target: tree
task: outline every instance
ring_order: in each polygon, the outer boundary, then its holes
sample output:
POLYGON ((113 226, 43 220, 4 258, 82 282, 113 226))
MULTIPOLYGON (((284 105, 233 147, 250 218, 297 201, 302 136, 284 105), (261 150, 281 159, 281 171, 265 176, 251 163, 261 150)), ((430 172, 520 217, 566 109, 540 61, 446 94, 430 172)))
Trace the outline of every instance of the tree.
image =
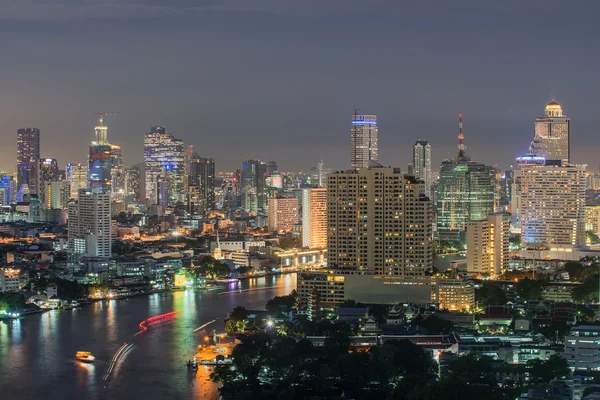
POLYGON ((484 306, 506 304, 506 296, 503 290, 497 285, 491 282, 484 282, 480 288, 476 290, 476 299, 480 304, 484 306))
POLYGON ((539 279, 535 280, 526 278, 518 282, 517 287, 517 292, 518 296, 522 299, 529 300, 538 300, 542 299, 544 290, 548 284, 547 281, 539 279))
POLYGON ((487 385, 491 386, 496 384, 492 363, 493 359, 488 356, 483 356, 479 357, 475 354, 469 353, 450 362, 449 367, 450 372, 447 380, 459 382, 465 384, 472 384, 487 385))
POLYGON ((246 327, 246 323, 244 321, 234 320, 231 320, 227 321, 225 326, 225 330, 228 335, 233 335, 241 333, 243 333, 246 327))
POLYGON ((247 318, 247 311, 244 307, 240 306, 236 306, 230 314, 229 319, 237 321, 241 321, 247 318))
POLYGON ((586 303, 598 300, 598 289, 599 285, 598 278, 598 274, 587 278, 583 281, 581 285, 573 289, 573 297, 574 301, 581 303, 586 303))
POLYGON ((416 324, 426 329, 428 334, 445 334, 451 332, 455 325, 450 321, 440 318, 434 314, 426 318, 420 319, 416 324))
POLYGON ((539 383, 546 383, 553 379, 566 377, 570 376, 570 371, 567 360, 561 356, 555 354, 549 357, 549 359, 545 361, 538 359, 533 359, 528 361, 527 364, 530 369, 530 376, 532 381, 539 383))
POLYGON ((297 308, 299 300, 296 290, 292 290, 289 295, 283 296, 277 296, 267 302, 266 307, 267 311, 271 314, 278 314, 281 312, 289 312, 292 310, 297 308))

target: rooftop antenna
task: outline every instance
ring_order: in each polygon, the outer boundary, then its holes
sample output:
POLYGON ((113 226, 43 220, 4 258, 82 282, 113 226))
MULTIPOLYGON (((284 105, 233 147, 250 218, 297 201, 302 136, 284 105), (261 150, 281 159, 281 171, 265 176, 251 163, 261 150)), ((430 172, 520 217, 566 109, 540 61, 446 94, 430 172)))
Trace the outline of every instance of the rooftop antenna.
POLYGON ((117 115, 117 112, 98 112, 93 114, 98 115, 99 115, 99 126, 103 126, 103 117, 106 115, 117 115))
POLYGON ((458 156, 459 160, 465 158, 465 151, 464 140, 463 129, 462 114, 459 114, 459 125, 458 146, 458 151, 459 149, 458 156))

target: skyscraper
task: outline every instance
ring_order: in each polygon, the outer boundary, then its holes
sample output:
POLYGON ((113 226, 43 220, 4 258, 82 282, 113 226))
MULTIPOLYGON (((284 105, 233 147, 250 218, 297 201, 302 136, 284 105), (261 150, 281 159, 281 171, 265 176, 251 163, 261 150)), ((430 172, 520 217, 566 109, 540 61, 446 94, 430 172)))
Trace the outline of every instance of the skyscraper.
POLYGON ((432 229, 433 217, 431 200, 424 195, 424 184, 410 176, 402 174, 399 169, 378 167, 338 172, 329 175, 327 192, 328 200, 327 208, 328 220, 328 264, 330 268, 368 272, 378 275, 419 276, 423 275, 432 268, 432 229))
POLYGON ((553 100, 546 106, 544 116, 536 118, 535 125, 535 135, 530 147, 529 153, 532 155, 545 157, 546 160, 559 160, 564 164, 570 162, 570 119, 564 114, 561 105, 553 100))
POLYGON ((69 184, 70 188, 70 199, 77 199, 80 189, 84 189, 88 187, 88 166, 84 164, 80 164, 68 163, 66 167, 66 178, 69 184))
POLYGON ((351 168, 368 168, 371 161, 378 162, 378 132, 376 115, 367 115, 359 114, 356 109, 352 117, 351 136, 351 142, 350 144, 351 152, 350 156, 351 160, 351 168))
POLYGON ((144 167, 144 164, 138 164, 125 169, 125 190, 126 197, 128 201, 136 202, 145 199, 141 192, 143 188, 143 180, 140 171, 143 171, 144 167))
POLYGON ((437 207, 436 211, 437 221, 437 233, 440 239, 449 240, 463 240, 467 221, 483 220, 495 212, 496 171, 495 167, 472 161, 467 157, 462 130, 462 116, 460 114, 458 142, 458 158, 442 161, 439 181, 436 192, 437 207))
POLYGON ((68 207, 68 227, 69 253, 73 260, 84 254, 93 257, 103 257, 107 258, 111 256, 111 205, 110 192, 104 190, 100 187, 94 188, 80 189, 78 196, 78 200, 69 202, 68 207))
POLYGON ((167 133, 164 126, 155 126, 144 136, 145 189, 146 198, 153 204, 159 204, 165 206, 168 204, 173 204, 183 198, 184 154, 184 142, 167 133))
POLYGON ((123 152, 120 146, 111 144, 111 191, 113 199, 116 198, 124 198, 124 190, 125 178, 123 160, 123 152))
POLYGON ((103 125, 103 119, 101 114, 99 124, 94 129, 95 136, 89 147, 88 167, 89 187, 93 188, 97 188, 110 193, 112 183, 111 178, 112 162, 111 145, 108 141, 107 136, 107 127, 103 125))
POLYGON ((202 158, 197 153, 193 153, 189 164, 188 181, 188 212, 193 215, 197 215, 204 216, 215 209, 215 161, 211 158, 202 158))
POLYGON ((431 197, 432 178, 431 165, 431 147, 427 140, 418 140, 413 147, 413 162, 412 160, 413 173, 415 177, 421 180, 425 183, 425 196, 431 197))
POLYGON ((36 128, 25 128, 18 130, 17 135, 17 190, 22 191, 22 186, 27 185, 30 193, 39 193, 38 173, 40 154, 40 130, 36 128))
POLYGON ((570 248, 585 245, 585 165, 564 165, 558 160, 546 160, 540 156, 527 155, 517 159, 520 165, 521 241, 524 247, 570 248))
POLYGON ((248 212, 252 211, 260 213, 264 212, 267 206, 266 180, 265 176, 267 171, 267 165, 259 160, 244 160, 241 171, 241 175, 242 207, 248 212))
POLYGON ((308 188, 302 189, 302 247, 312 248, 327 248, 327 189, 319 187, 317 188, 308 188))

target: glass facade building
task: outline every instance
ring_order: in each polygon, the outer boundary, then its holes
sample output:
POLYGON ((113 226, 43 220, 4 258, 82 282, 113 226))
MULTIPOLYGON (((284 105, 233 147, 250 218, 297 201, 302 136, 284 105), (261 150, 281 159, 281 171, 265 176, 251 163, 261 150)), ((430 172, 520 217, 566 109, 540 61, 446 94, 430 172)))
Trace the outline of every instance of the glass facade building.
POLYGON ((151 204, 158 204, 164 206, 175 203, 180 200, 183 194, 184 158, 184 144, 182 140, 175 138, 172 134, 166 133, 165 126, 155 126, 151 128, 150 132, 145 134, 144 141, 145 185, 145 195, 151 204))

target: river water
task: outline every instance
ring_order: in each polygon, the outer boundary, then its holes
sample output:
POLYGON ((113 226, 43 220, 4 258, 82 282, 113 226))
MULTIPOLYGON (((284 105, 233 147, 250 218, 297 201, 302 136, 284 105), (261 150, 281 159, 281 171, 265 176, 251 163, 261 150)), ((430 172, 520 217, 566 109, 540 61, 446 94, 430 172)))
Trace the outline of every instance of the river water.
POLYGON ((100 302, 71 311, 54 311, 28 316, 9 322, 0 322, 0 399, 145 399, 216 399, 216 385, 208 381, 209 369, 201 365, 196 376, 190 375, 185 365, 207 333, 223 331, 223 318, 237 305, 252 309, 263 309, 266 302, 276 295, 284 295, 296 288, 296 275, 292 274, 254 279, 242 282, 239 286, 210 291, 192 290, 155 294, 127 299, 100 302), (141 321, 149 317, 173 311, 177 312, 175 317, 136 336, 141 321), (91 351, 98 360, 93 364, 83 364, 74 358, 76 351, 91 351), (111 371, 110 365, 117 352, 126 343, 132 346, 126 351, 121 352, 111 371), (217 320, 201 330, 194 332, 199 326, 217 320))

